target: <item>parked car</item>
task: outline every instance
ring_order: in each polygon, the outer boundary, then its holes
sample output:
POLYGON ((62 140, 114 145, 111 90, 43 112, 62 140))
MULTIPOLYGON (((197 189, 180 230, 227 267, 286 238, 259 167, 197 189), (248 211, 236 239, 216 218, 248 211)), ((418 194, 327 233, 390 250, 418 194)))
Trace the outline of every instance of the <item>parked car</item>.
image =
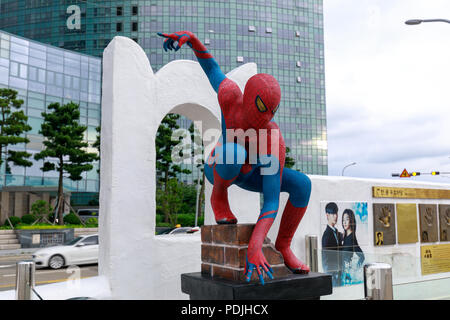
POLYGON ((91 264, 98 263, 98 234, 86 235, 74 238, 73 240, 63 245, 43 248, 34 252, 32 258, 36 265, 36 267, 49 267, 53 269, 58 269, 64 266, 74 265, 91 264))
POLYGON ((174 228, 166 230, 159 234, 160 235, 171 235, 193 233, 200 231, 200 228, 198 227, 177 227, 179 228, 174 228))

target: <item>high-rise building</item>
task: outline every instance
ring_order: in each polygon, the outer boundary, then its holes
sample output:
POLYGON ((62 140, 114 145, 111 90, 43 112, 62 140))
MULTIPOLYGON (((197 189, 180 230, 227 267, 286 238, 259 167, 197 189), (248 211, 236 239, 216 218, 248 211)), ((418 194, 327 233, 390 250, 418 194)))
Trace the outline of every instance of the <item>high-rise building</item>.
MULTIPOLYGON (((28 124, 33 128, 26 135, 30 142, 26 144, 19 144, 9 147, 10 150, 27 151, 33 155, 42 150, 44 137, 38 133, 44 120, 41 113, 46 111, 49 104, 56 102, 64 104, 72 101, 79 104, 81 113, 80 123, 88 128, 85 133, 85 139, 91 144, 96 140, 97 134, 96 129, 100 124, 101 110, 100 106, 101 94, 101 59, 29 40, 15 35, 0 31, 0 88, 11 88, 18 92, 18 99, 25 101, 20 109, 28 116, 28 124)), ((4 186, 58 186, 58 173, 54 171, 43 172, 40 168, 44 166, 42 160, 37 161, 32 158, 28 159, 34 163, 31 167, 25 167, 11 166, 11 174, 5 174, 4 163, 0 173, 0 188, 4 186)), ((73 181, 64 177, 64 188, 72 192, 78 192, 80 196, 85 196, 89 199, 99 191, 99 185, 98 162, 91 171, 83 173, 83 179, 79 181, 73 181)), ((91 152, 97 151, 92 148, 91 152)))
POLYGON ((157 32, 170 32, 189 30, 195 33, 210 50, 225 73, 247 62, 257 62, 258 71, 275 75, 282 89, 282 101, 275 118, 281 129, 287 146, 291 149, 290 155, 295 161, 295 168, 310 174, 328 174, 324 66, 323 11, 322 0, 212 0, 204 1, 142 0, 125 1, 93 0, 3 0, 0 5, 0 29, 53 45, 101 57, 104 47, 117 35, 130 37, 140 44, 148 56, 154 72, 173 59, 196 59, 191 51, 185 48, 175 53, 162 51, 163 39, 157 36, 157 32))

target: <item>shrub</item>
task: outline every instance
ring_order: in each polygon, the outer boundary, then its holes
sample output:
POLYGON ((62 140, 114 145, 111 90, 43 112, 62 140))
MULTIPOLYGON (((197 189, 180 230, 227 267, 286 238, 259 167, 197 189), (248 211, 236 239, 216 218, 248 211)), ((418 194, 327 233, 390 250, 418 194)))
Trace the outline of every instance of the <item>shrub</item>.
MULTIPOLYGON (((9 216, 9 219, 11 223, 14 227, 18 224, 22 222, 20 218, 15 216, 11 216, 10 218, 9 216)), ((4 225, 6 226, 10 226, 10 225, 6 219, 4 225)))
POLYGON ((173 227, 172 224, 163 222, 160 222, 156 224, 156 227, 166 227, 168 228, 173 227))
POLYGON ((87 219, 85 223, 86 223, 86 226, 93 227, 98 227, 98 219, 94 217, 87 219))
POLYGON ((161 214, 156 214, 156 224, 163 222, 164 216, 161 214))
POLYGON ((65 224, 74 224, 76 225, 81 224, 81 221, 75 213, 72 212, 68 214, 63 218, 65 224))
POLYGON ((36 216, 43 216, 48 215, 52 213, 53 209, 49 203, 48 203, 44 200, 38 200, 34 202, 31 207, 31 213, 36 216))
POLYGON ((195 222, 195 215, 191 214, 177 214, 176 217, 176 222, 177 224, 181 224, 181 226, 185 227, 189 226, 193 226, 195 222))
POLYGON ((198 218, 198 226, 203 226, 204 224, 204 216, 202 216, 198 218))
MULTIPOLYGON (((191 226, 192 228, 195 224, 195 214, 178 214, 177 217, 177 224, 181 224, 181 226, 186 227, 191 226)), ((204 217, 202 216, 203 217, 198 217, 198 221, 197 222, 198 226, 199 226, 203 225, 204 221, 204 217)))
POLYGON ((33 224, 37 219, 37 217, 35 215, 31 214, 27 214, 22 217, 22 222, 26 224, 33 224))
POLYGON ((26 230, 30 230, 55 229, 63 229, 71 227, 72 226, 64 225, 57 225, 45 224, 37 223, 39 224, 31 225, 25 225, 21 224, 17 225, 16 229, 26 230))

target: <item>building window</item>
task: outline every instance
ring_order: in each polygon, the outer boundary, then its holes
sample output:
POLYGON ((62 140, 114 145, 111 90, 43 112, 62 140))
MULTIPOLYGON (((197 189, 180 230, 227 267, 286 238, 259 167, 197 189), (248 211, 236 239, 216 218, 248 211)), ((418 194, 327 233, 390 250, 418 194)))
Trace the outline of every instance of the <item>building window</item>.
POLYGON ((138 22, 132 22, 132 31, 134 32, 138 31, 138 22))
POLYGON ((302 66, 301 61, 297 61, 296 64, 297 67, 301 67, 302 66))
POLYGON ((123 7, 120 6, 116 8, 116 15, 118 16, 122 16, 123 14, 123 7))
POLYGON ((296 37, 300 37, 300 31, 296 31, 295 34, 296 37))
POLYGON ((243 62, 244 60, 245 59, 241 56, 238 56, 237 58, 237 62, 243 62))
POLYGON ((300 83, 302 82, 302 79, 299 75, 297 78, 297 82, 300 83))
POLYGON ((118 32, 122 32, 122 22, 118 22, 117 24, 116 22, 116 31, 118 32))
POLYGON ((132 9, 132 14, 133 16, 137 16, 138 14, 138 6, 133 6, 132 9))
POLYGON ((267 27, 266 29, 266 33, 272 33, 272 28, 271 27, 267 27))
POLYGON ((248 29, 249 32, 255 32, 256 30, 255 26, 249 26, 248 29))
POLYGON ((210 39, 208 38, 206 38, 204 43, 205 45, 209 45, 210 43, 210 39))

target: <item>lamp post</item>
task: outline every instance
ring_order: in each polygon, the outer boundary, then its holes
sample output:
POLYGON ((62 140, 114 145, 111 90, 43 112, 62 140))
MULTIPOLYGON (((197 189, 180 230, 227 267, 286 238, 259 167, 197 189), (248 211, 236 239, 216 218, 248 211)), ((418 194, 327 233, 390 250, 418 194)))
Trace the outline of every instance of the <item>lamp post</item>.
POLYGON ((341 173, 342 177, 344 175, 344 171, 347 167, 351 166, 356 165, 356 162, 353 162, 345 166, 342 170, 342 175, 341 173))
POLYGON ((423 22, 441 22, 450 23, 450 20, 444 19, 411 19, 406 21, 405 20, 405 24, 410 25, 417 25, 422 23, 423 22))

